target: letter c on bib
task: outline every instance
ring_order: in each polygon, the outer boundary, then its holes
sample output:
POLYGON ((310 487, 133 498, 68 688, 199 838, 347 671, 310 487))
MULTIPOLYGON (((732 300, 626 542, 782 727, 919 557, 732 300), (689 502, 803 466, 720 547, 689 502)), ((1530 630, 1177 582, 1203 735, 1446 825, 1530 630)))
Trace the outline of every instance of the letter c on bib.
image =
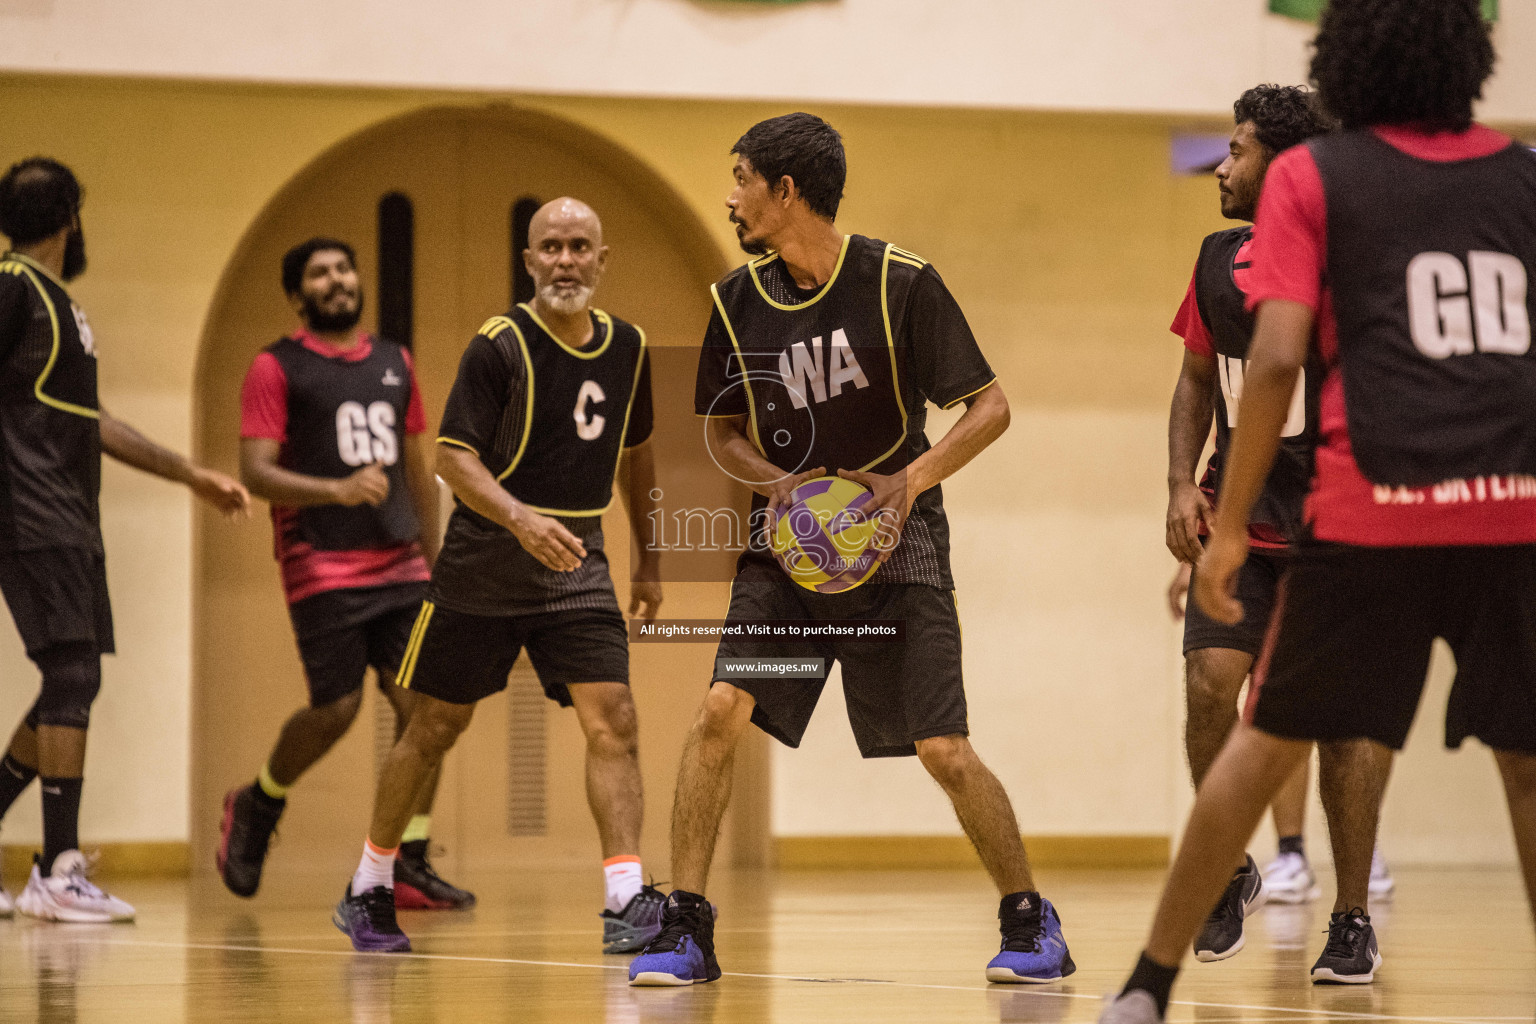
POLYGON ((591 441, 600 437, 605 427, 606 417, 602 415, 594 415, 590 413, 590 406, 605 401, 606 397, 599 383, 588 379, 581 385, 573 413, 578 435, 583 440, 591 441))

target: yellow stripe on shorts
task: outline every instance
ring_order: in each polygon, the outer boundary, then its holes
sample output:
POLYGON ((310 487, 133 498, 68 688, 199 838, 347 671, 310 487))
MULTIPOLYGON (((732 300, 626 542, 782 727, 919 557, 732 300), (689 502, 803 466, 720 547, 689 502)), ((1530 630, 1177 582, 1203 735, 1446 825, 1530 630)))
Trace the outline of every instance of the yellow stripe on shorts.
POLYGON ((424 600, 423 605, 412 631, 397 677, 397 685, 409 689, 414 672, 419 651, 435 607, 432 602, 424 600))

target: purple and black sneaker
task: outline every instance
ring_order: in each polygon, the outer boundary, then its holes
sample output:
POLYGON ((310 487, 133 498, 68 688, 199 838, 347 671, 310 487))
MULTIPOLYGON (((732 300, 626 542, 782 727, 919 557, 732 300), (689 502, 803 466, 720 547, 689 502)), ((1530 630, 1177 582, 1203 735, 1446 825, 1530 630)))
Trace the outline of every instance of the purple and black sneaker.
POLYGON ((333 922, 337 928, 349 936, 356 952, 410 952, 410 941, 397 924, 394 893, 386 886, 377 886, 359 895, 352 895, 350 882, 343 896, 333 912, 333 922))

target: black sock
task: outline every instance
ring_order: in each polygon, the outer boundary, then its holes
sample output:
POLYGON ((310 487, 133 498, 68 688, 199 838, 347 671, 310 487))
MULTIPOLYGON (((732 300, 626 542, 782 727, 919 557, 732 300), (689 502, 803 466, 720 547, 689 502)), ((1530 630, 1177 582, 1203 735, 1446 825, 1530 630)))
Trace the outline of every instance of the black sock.
POLYGON ((83 778, 41 778, 44 837, 44 851, 40 870, 45 875, 50 873, 55 859, 64 852, 79 849, 78 821, 83 783, 83 778))
POLYGON ((1279 838, 1278 849, 1280 854, 1297 854, 1305 857, 1304 836, 1298 835, 1283 836, 1279 838))
POLYGON ((1173 983, 1178 973, 1178 967, 1165 967, 1151 960, 1144 952, 1140 957, 1136 966, 1122 993, 1138 989, 1145 991, 1153 998, 1160 1016, 1165 1017, 1173 983))
POLYGON ((273 810, 280 812, 286 807, 286 799, 273 797, 266 793, 258 780, 249 787, 255 800, 259 803, 273 810))
POLYGON ((421 861, 427 858, 430 840, 426 839, 401 842, 398 855, 400 859, 421 861))
POLYGON ((37 770, 22 764, 7 753, 0 760, 0 818, 4 815, 15 801, 37 775, 37 770))

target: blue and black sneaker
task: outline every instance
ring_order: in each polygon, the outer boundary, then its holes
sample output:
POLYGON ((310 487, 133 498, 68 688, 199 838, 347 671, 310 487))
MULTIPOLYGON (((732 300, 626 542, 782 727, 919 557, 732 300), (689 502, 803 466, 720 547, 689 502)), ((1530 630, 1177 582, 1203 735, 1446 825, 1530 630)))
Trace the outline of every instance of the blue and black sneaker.
POLYGON ((721 975, 714 948, 714 909, 703 896, 674 890, 663 904, 659 932, 632 962, 629 971, 629 983, 633 986, 685 986, 717 980, 721 975))
POLYGON ((1060 919, 1051 903, 1036 892, 1021 892, 1002 897, 999 912, 1002 941, 1000 952, 987 964, 986 977, 989 982, 1011 984, 1043 984, 1057 981, 1075 972, 1076 968, 1062 934, 1060 919))

